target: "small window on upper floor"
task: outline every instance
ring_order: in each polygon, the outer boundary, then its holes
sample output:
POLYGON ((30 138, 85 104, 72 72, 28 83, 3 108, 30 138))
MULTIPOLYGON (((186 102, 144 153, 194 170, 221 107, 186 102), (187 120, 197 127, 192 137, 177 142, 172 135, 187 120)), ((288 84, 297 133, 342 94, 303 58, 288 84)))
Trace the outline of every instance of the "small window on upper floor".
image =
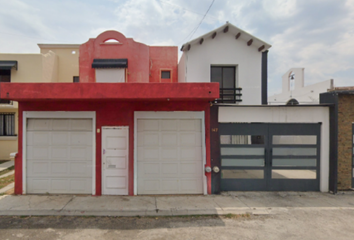
POLYGON ((221 98, 216 101, 223 103, 233 103, 240 102, 241 100, 241 90, 240 88, 236 88, 236 67, 234 66, 211 66, 211 82, 215 82, 219 83, 220 93, 220 97, 221 98))
POLYGON ((75 83, 79 83, 79 76, 74 76, 73 79, 74 84, 75 83))
POLYGON ((11 70, 0 70, 0 82, 10 82, 11 80, 11 70))
POLYGON ((170 79, 171 77, 171 71, 167 70, 169 71, 165 70, 162 70, 164 71, 161 71, 161 79, 170 79))
POLYGON ((171 83, 172 81, 172 69, 160 69, 160 83, 171 83))
POLYGON ((211 82, 218 82, 221 90, 227 88, 225 89, 235 88, 236 86, 236 80, 235 75, 236 77, 236 71, 235 67, 225 66, 212 66, 211 69, 211 82))
POLYGON ((94 59, 94 60, 91 67, 95 69, 96 81, 96 82, 105 83, 116 83, 127 82, 126 78, 128 73, 127 71, 128 67, 128 59, 94 59))

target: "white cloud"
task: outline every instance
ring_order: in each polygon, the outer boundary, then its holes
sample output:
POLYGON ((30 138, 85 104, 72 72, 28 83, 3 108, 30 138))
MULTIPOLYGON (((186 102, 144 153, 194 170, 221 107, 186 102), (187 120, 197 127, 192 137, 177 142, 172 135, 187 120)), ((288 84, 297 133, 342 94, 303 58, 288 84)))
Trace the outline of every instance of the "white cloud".
MULTIPOLYGON (((338 5, 330 5, 330 1, 325 1, 323 5, 327 4, 321 13, 312 12, 311 5, 306 7, 299 13, 290 18, 294 24, 283 31, 278 33, 271 38, 271 43, 274 45, 270 52, 272 59, 270 89, 270 95, 281 90, 281 81, 280 76, 292 67, 305 67, 305 85, 307 85, 334 78, 336 86, 349 85, 354 85, 354 80, 348 75, 354 72, 354 34, 352 27, 354 24, 354 6, 353 1, 347 1, 347 6, 331 2, 338 5), (316 14, 313 18, 308 14, 316 14)), ((321 11, 320 7, 317 11, 321 11)))
POLYGON ((53 37, 53 33, 52 29, 46 26, 43 22, 40 16, 40 11, 39 9, 28 4, 23 1, 18 0, 6 1, 1 2, 0 15, 0 33, 2 36, 0 39, 0 52, 28 52, 39 49, 35 43, 44 37, 48 40, 53 37), (6 47, 10 45, 16 46, 15 50, 7 51, 6 47))
POLYGON ((295 15, 297 11, 296 6, 296 0, 263 0, 262 5, 265 10, 271 16, 269 17, 275 18, 277 19, 290 17, 295 15))
POLYGON ((171 4, 167 1, 151 0, 152 1, 138 0, 127 0, 124 4, 117 6, 114 11, 116 16, 115 28, 126 35, 132 36, 135 40, 154 45, 159 42, 168 42, 176 45, 183 41, 183 39, 192 31, 195 26, 197 21, 200 19, 198 14, 186 10, 175 4, 171 4), (174 42, 170 40, 174 38, 174 42))
MULTIPOLYGON (((194 35, 195 38, 223 24, 228 21, 273 45, 269 53, 269 89, 271 93, 280 90, 281 77, 290 67, 305 67, 305 80, 307 84, 334 78, 337 85, 353 85, 350 75, 354 73, 353 64, 354 58, 354 1, 312 0, 303 1, 291 0, 236 0, 220 1, 216 0, 210 11, 194 35)), ((82 0, 68 0, 54 1, 34 0, 29 3, 24 0, 1 1, 0 15, 0 52, 39 52, 36 43, 83 43, 105 31, 114 29, 135 40, 150 45, 175 45, 179 46, 190 39, 189 34, 196 28, 212 1, 166 0, 104 0, 100 1, 82 0)))

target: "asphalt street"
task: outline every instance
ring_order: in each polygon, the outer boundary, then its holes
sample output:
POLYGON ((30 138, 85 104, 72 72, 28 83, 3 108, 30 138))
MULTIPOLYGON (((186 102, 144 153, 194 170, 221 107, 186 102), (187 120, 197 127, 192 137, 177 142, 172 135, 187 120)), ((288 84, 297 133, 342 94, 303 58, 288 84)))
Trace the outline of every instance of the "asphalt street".
POLYGON ((288 239, 354 239, 354 210, 343 209, 325 210, 308 209, 308 210, 290 209, 276 214, 256 215, 249 214, 220 216, 190 216, 168 217, 106 217, 84 216, 0 216, 0 239, 36 239, 40 240, 55 239, 60 240, 83 239, 87 240, 94 239, 174 239, 182 240, 189 239, 283 239, 288 239))

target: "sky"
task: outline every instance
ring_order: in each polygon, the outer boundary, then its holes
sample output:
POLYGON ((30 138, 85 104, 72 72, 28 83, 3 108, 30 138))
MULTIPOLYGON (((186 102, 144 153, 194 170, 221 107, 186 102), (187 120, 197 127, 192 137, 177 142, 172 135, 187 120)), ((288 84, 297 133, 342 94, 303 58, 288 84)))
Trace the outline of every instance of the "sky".
POLYGON ((0 0, 0 53, 39 53, 38 43, 68 43, 81 44, 107 30, 116 30, 137 41, 150 45, 176 46, 180 48, 182 44, 221 26, 227 21, 272 45, 268 54, 268 95, 281 92, 281 76, 292 67, 305 67, 305 86, 330 79, 334 79, 335 86, 354 86, 354 0, 213 0, 147 0, 30 0, 0 0), (203 18, 210 6, 208 14, 203 18))

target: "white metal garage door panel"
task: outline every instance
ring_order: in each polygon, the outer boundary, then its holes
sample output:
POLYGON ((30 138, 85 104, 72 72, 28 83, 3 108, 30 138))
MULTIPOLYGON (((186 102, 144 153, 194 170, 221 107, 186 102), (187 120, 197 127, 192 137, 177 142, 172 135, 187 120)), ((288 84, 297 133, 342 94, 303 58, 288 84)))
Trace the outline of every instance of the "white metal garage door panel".
POLYGON ((171 119, 166 120, 158 119, 138 119, 137 123, 138 135, 137 143, 138 143, 137 155, 138 167, 138 194, 198 194, 203 192, 203 170, 202 147, 202 141, 201 120, 189 119, 171 119))
POLYGON ((27 165, 27 193, 91 193, 92 189, 92 124, 92 120, 88 119, 28 119, 27 136, 27 165))

